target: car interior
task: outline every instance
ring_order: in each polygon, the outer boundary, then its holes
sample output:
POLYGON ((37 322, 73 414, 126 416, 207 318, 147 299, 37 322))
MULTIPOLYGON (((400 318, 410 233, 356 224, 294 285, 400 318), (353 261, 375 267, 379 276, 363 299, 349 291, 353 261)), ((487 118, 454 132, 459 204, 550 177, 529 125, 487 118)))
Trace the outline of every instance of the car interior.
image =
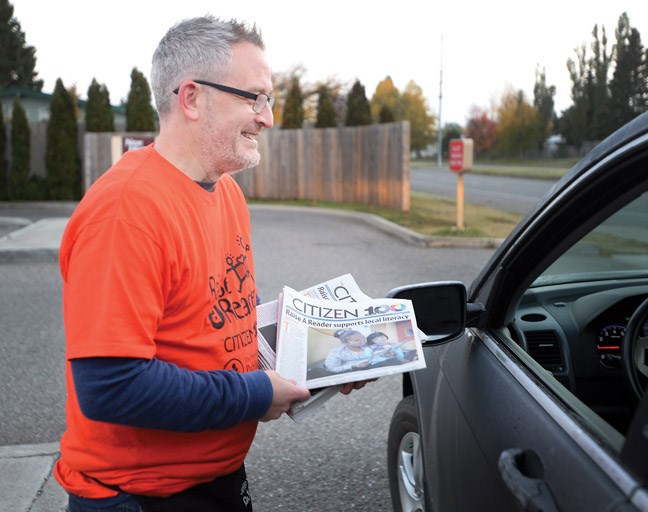
POLYGON ((630 332, 628 325, 635 312, 648 297, 648 192, 644 192, 610 216, 574 244, 539 275, 525 291, 517 305, 513 320, 508 323, 508 335, 528 354, 563 386, 622 435, 627 431, 645 382, 644 373, 648 364, 648 321, 645 309, 633 320, 637 326, 630 332))

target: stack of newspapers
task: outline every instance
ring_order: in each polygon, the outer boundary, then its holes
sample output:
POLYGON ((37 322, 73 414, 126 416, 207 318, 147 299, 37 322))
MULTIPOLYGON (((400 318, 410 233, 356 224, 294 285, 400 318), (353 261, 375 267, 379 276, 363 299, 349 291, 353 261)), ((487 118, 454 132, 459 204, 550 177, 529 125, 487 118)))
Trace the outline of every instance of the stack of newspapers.
POLYGON ((364 294, 350 274, 346 274, 299 292, 286 286, 278 300, 259 305, 257 312, 259 347, 259 364, 262 369, 274 369, 281 375, 311 390, 311 399, 293 404, 289 414, 294 421, 301 421, 337 393, 344 383, 371 380, 382 376, 413 371, 425 367, 419 331, 411 302, 407 300, 388 298, 373 299, 364 294))

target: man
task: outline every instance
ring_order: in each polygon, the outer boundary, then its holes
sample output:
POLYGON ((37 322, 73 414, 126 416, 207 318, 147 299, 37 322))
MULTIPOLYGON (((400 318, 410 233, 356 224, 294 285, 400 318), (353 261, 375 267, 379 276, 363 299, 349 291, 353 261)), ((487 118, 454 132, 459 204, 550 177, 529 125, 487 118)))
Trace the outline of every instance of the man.
POLYGON ((160 119, 160 133, 154 145, 128 153, 91 187, 76 209, 65 231, 60 250, 67 351, 67 429, 61 440, 61 457, 55 468, 55 477, 69 493, 69 511, 252 511, 243 462, 253 438, 258 420, 274 420, 287 411, 290 403, 309 397, 308 391, 270 371, 259 371, 256 334, 256 292, 248 210, 241 192, 229 173, 255 166, 259 160, 257 137, 273 125, 271 72, 264 56, 264 44, 257 29, 235 21, 224 22, 208 16, 183 21, 171 28, 159 43, 152 60, 152 86, 160 119))

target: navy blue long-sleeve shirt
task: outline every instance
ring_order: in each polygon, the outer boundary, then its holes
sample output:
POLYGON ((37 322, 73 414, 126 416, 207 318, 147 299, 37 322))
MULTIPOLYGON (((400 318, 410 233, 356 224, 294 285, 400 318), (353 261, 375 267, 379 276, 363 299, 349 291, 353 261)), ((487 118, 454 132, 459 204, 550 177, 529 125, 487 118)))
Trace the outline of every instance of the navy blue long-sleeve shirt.
POLYGON ((272 401, 272 389, 268 375, 260 370, 244 373, 229 370, 207 371, 191 371, 157 359, 122 358, 112 357, 95 357, 71 360, 73 378, 80 407, 84 415, 93 420, 138 427, 187 432, 196 432, 208 429, 225 429, 246 420, 258 420, 267 412, 272 401))

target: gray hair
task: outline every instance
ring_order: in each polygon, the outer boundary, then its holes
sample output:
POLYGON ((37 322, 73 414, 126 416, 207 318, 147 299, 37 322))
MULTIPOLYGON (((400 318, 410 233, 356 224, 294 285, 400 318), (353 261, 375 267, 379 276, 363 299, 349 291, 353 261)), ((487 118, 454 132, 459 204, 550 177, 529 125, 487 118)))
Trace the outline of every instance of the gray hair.
POLYGON ((232 45, 246 42, 265 49, 261 34, 255 24, 251 26, 233 19, 229 21, 222 21, 210 15, 183 20, 171 27, 161 40, 152 58, 151 82, 157 110, 160 116, 170 111, 173 97, 173 92, 184 80, 199 79, 217 81, 221 79, 232 57, 232 45))

